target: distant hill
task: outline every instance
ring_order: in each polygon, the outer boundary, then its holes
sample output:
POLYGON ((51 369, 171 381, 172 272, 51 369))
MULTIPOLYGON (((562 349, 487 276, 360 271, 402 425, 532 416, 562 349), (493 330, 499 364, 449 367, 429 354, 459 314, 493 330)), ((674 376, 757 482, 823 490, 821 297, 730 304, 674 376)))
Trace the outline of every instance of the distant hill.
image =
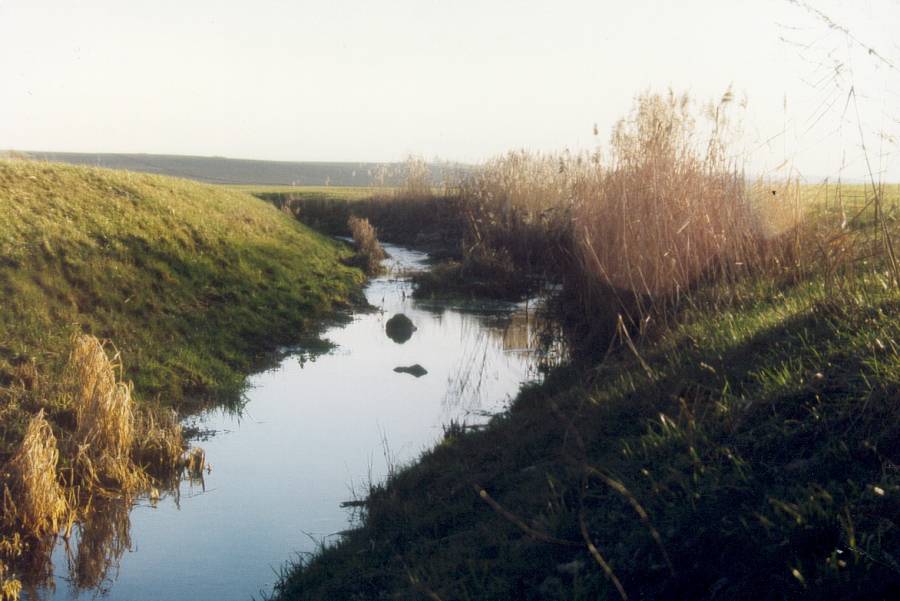
MULTIPOLYGON (((340 162, 301 162, 271 161, 209 157, 143 154, 81 153, 30 151, 9 154, 44 161, 104 167, 180 177, 209 183, 226 184, 255 184, 309 186, 363 186, 380 185, 393 186, 401 184, 405 177, 406 167, 404 163, 340 162)), ((463 165, 444 163, 429 165, 432 183, 437 185, 467 169, 463 165)))

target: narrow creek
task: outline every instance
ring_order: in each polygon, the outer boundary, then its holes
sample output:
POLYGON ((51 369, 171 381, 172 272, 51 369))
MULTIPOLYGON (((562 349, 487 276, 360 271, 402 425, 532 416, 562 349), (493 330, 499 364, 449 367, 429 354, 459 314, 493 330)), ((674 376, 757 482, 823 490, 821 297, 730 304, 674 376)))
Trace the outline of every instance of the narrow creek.
POLYGON ((302 349, 287 357, 277 368, 251 377, 245 406, 240 415, 214 411, 195 417, 192 423, 210 434, 199 441, 212 468, 201 480, 183 481, 177 490, 124 507, 97 512, 97 518, 78 529, 68 544, 60 540, 53 552, 51 585, 32 590, 27 599, 103 599, 135 601, 169 599, 246 600, 270 591, 283 564, 298 554, 310 553, 352 525, 352 515, 339 504, 362 495, 368 483, 384 480, 391 466, 406 464, 442 438, 444 426, 454 421, 474 424, 503 409, 515 395, 521 383, 537 377, 534 323, 525 306, 500 303, 469 305, 413 300, 405 271, 427 269, 426 254, 386 244, 388 274, 369 283, 365 296, 377 310, 357 313, 346 323, 329 328, 323 335, 334 347, 320 355, 302 349), (386 335, 386 321, 399 312, 410 318, 416 329, 409 338, 386 335), (394 368, 418 365, 428 372, 423 375, 396 372, 394 368))

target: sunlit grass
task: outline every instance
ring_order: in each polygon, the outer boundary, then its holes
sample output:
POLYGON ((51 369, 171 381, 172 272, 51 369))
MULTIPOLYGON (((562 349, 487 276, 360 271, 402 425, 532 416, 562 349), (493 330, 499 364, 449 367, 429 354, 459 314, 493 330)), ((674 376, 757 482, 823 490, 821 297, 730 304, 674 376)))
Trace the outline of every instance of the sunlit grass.
POLYGON ((8 382, 14 367, 32 357, 57 356, 75 327, 112 340, 129 360, 124 369, 143 396, 161 395, 163 402, 175 402, 221 390, 238 388, 248 368, 280 343, 309 331, 316 317, 347 301, 360 280, 360 274, 339 264, 347 250, 291 220, 269 204, 244 193, 172 178, 100 169, 25 162, 0 162, 0 283, 6 301, 0 317, 0 372, 8 382))

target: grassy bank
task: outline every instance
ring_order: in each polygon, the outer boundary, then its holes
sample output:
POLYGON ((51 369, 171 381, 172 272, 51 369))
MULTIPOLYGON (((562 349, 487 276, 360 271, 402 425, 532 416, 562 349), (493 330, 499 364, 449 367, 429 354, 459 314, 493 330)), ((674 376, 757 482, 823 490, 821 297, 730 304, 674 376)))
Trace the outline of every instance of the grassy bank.
POLYGON ((544 385, 525 390, 509 412, 494 418, 487 429, 449 438, 415 463, 370 491, 359 529, 290 572, 276 592, 283 599, 613 599, 624 598, 693 599, 886 599, 900 592, 900 408, 896 403, 900 390, 900 297, 877 278, 860 278, 845 301, 834 303, 821 278, 790 285, 760 280, 742 290, 743 301, 722 312, 700 299, 679 325, 652 344, 619 354, 587 373, 570 368, 551 375, 544 385))
MULTIPOLYGON (((347 251, 289 218, 271 205, 243 193, 167 177, 20 161, 0 162, 0 283, 3 293, 3 310, 0 314, 0 387, 18 384, 31 368, 49 372, 64 363, 72 331, 83 331, 113 342, 125 358, 125 376, 134 382, 139 397, 168 404, 235 397, 247 372, 263 364, 279 345, 289 344, 316 331, 317 321, 350 300, 361 281, 361 274, 340 264, 347 251)), ((5 445, 20 438, 33 407, 23 410, 6 402, 0 439, 5 445)))
POLYGON ((608 156, 515 152, 487 163, 459 187, 459 202, 464 214, 463 259, 455 273, 476 262, 503 264, 513 283, 535 275, 559 284, 547 306, 564 332, 574 361, 523 392, 511 407, 479 431, 451 428, 441 444, 369 491, 357 529, 289 570, 275 592, 281 599, 888 599, 900 594, 900 346, 900 275, 895 247, 898 238, 896 202, 879 187, 808 187, 793 179, 748 181, 725 147, 729 93, 699 113, 709 115, 708 140, 699 135, 690 99, 671 94, 638 96, 634 111, 614 128, 608 156))
POLYGON ((128 511, 141 494, 153 501, 173 492, 183 475, 195 478, 204 466, 202 449, 188 455, 174 408, 191 411, 213 402, 238 402, 246 374, 274 359, 279 347, 316 334, 320 321, 356 296, 363 274, 342 264, 351 251, 313 232, 269 204, 241 192, 166 177, 15 160, 0 162, 0 382, 0 489, 0 599, 18 599, 19 592, 52 583, 51 552, 58 536, 78 533, 77 553, 68 565, 75 589, 98 588, 126 548, 128 511))

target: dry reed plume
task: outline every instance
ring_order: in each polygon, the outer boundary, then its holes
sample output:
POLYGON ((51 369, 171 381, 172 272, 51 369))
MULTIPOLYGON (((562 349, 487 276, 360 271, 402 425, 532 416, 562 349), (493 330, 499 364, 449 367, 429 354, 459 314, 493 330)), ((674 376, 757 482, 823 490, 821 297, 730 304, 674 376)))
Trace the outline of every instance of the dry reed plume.
POLYGON ((112 485, 123 491, 134 492, 146 488, 150 483, 151 476, 165 477, 179 471, 184 465, 182 455, 185 446, 180 425, 174 411, 148 407, 138 411, 132 396, 132 384, 121 381, 116 372, 123 370, 116 353, 111 360, 107 355, 103 345, 97 338, 89 335, 76 335, 72 341, 72 348, 63 378, 63 387, 75 411, 76 427, 73 436, 76 479, 96 485, 112 485))
POLYGON ((0 601, 14 601, 18 599, 22 589, 22 582, 10 566, 25 562, 34 565, 35 573, 46 574, 48 550, 47 537, 55 535, 63 526, 68 533, 75 517, 74 509, 66 490, 59 482, 57 471, 59 456, 56 438, 42 410, 30 420, 24 437, 15 455, 5 467, 2 516, 3 530, 0 540, 0 601), (22 534, 28 538, 29 544, 25 544, 22 534))
POLYGON ((705 146, 696 140, 696 126, 687 96, 641 96, 633 115, 619 123, 612 137, 612 165, 573 185, 578 200, 573 211, 577 276, 581 277, 579 289, 588 291, 589 304, 597 301, 591 294, 625 291, 623 311, 627 317, 646 317, 652 305, 658 316, 703 280, 727 284, 754 270, 792 268, 796 259, 793 238, 784 236, 799 227, 800 215, 780 184, 781 195, 760 194, 762 186, 750 186, 738 166, 726 159, 722 133, 726 126, 723 115, 731 96, 727 93, 716 108, 710 110, 712 132, 705 146), (629 310, 636 303, 638 315, 629 310))
POLYGON ((428 163, 423 158, 410 155, 402 164, 392 166, 382 165, 372 174, 372 182, 376 187, 389 190, 380 192, 375 196, 384 200, 414 200, 419 201, 432 197, 432 178, 428 163), (385 183, 389 181, 401 182, 400 186, 390 189, 385 183))
POLYGON ((377 238, 377 232, 367 219, 351 216, 348 221, 348 225, 357 248, 359 260, 366 272, 371 275, 378 273, 380 270, 380 263, 387 256, 377 238))
POLYGON ((750 274, 796 277, 813 263, 821 267, 820 255, 851 247, 846 230, 823 247, 822 219, 813 220, 797 181, 748 181, 739 164, 727 152, 730 127, 725 115, 732 98, 730 90, 716 103, 706 107, 704 120, 694 118, 695 108, 687 96, 647 94, 638 97, 633 112, 613 129, 609 152, 545 154, 514 152, 489 162, 462 184, 460 189, 468 222, 467 254, 471 257, 507 257, 521 270, 541 273, 564 284, 567 314, 580 316, 579 330, 597 328, 597 336, 589 335, 581 343, 597 346, 614 334, 620 315, 631 329, 643 330, 649 323, 664 321, 704 283, 716 283, 716 295, 724 299, 735 291, 733 284, 750 274))

